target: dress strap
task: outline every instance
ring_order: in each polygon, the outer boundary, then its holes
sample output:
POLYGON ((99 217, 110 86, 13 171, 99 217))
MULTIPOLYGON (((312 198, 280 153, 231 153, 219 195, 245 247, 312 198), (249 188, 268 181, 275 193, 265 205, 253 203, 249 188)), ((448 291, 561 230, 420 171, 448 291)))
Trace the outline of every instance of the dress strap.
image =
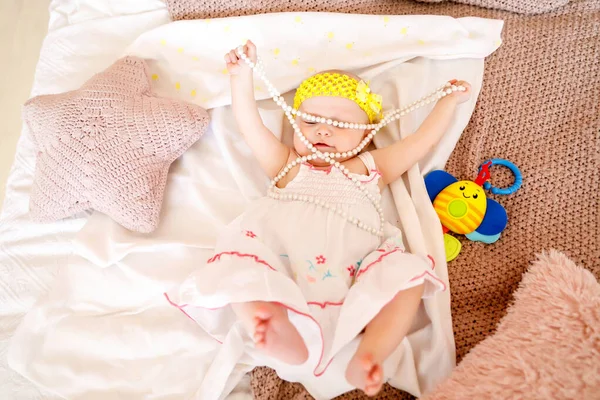
POLYGON ((371 170, 376 170, 377 168, 375 164, 374 158, 370 152, 365 152, 360 154, 359 153, 358 157, 363 163, 366 167, 368 171, 369 174, 371 170))

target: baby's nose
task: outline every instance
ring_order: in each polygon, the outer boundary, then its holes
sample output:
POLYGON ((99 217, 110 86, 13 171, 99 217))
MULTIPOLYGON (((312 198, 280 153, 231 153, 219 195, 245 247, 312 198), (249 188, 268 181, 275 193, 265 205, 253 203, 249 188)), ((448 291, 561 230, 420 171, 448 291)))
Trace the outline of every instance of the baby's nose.
POLYGON ((320 136, 331 136, 331 132, 327 129, 323 127, 317 130, 317 134, 320 136))

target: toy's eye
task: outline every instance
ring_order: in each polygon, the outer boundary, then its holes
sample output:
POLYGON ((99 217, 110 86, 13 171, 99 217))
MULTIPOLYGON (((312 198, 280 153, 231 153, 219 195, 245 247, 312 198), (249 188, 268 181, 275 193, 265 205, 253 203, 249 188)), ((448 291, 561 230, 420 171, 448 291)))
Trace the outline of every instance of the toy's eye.
POLYGON ((478 195, 477 194, 473 194, 472 197, 473 199, 477 199, 478 197, 478 195))
POLYGON ((462 191, 465 190, 465 186, 461 186, 458 188, 462 191))

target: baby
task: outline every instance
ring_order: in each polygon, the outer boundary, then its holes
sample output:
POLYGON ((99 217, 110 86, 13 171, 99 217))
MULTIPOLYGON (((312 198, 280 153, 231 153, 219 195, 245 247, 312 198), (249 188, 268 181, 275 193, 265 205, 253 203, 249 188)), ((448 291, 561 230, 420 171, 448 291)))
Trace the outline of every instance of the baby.
MULTIPOLYGON (((383 362, 400 344, 409 331, 422 297, 431 295, 443 287, 424 258, 404 252, 399 230, 385 223, 379 202, 382 188, 395 180, 427 154, 441 139, 452 120, 457 105, 470 99, 470 85, 464 81, 450 83, 463 86, 465 90, 455 91, 440 99, 418 130, 408 137, 385 148, 362 153, 354 149, 364 147, 373 137, 369 124, 377 123, 382 114, 380 100, 357 75, 341 71, 324 71, 305 80, 298 89, 294 100, 295 120, 291 123, 295 130, 293 147, 286 146, 263 124, 255 101, 252 69, 233 50, 225 55, 226 66, 231 76, 232 106, 238 127, 265 173, 273 179, 268 197, 258 200, 234 222, 217 247, 222 250, 211 262, 222 263, 221 268, 241 268, 236 272, 245 283, 256 269, 257 280, 268 280, 264 289, 274 301, 249 299, 231 304, 234 312, 259 348, 266 354, 288 364, 303 364, 309 357, 309 348, 300 331, 289 319, 290 312, 318 324, 321 334, 321 358, 314 373, 318 376, 342 347, 363 332, 358 348, 347 366, 345 374, 348 383, 372 396, 379 392, 384 382, 383 362), (309 306, 310 313, 298 311, 292 304, 299 297, 309 306), (324 159, 315 155, 315 150, 325 155, 324 159)), ((257 61, 255 44, 248 41, 243 50, 252 63, 257 61)))

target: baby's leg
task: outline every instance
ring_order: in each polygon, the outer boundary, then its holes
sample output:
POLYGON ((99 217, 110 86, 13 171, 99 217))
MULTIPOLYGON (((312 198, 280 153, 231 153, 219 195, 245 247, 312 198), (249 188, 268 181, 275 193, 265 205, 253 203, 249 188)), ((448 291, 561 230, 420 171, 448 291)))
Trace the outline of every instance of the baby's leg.
POLYGON ((255 301, 244 303, 236 303, 232 305, 234 311, 254 341, 257 348, 261 349, 270 356, 278 359, 283 362, 296 365, 304 363, 308 357, 308 351, 302 338, 295 327, 291 323, 288 318, 287 311, 281 304, 261 301, 255 301))
POLYGON ((399 292, 368 324, 358 348, 346 369, 346 378, 351 385, 362 390, 369 396, 373 396, 379 392, 383 384, 383 372, 382 365, 385 360, 399 345, 408 332, 418 309, 424 289, 423 284, 416 287, 399 292))

